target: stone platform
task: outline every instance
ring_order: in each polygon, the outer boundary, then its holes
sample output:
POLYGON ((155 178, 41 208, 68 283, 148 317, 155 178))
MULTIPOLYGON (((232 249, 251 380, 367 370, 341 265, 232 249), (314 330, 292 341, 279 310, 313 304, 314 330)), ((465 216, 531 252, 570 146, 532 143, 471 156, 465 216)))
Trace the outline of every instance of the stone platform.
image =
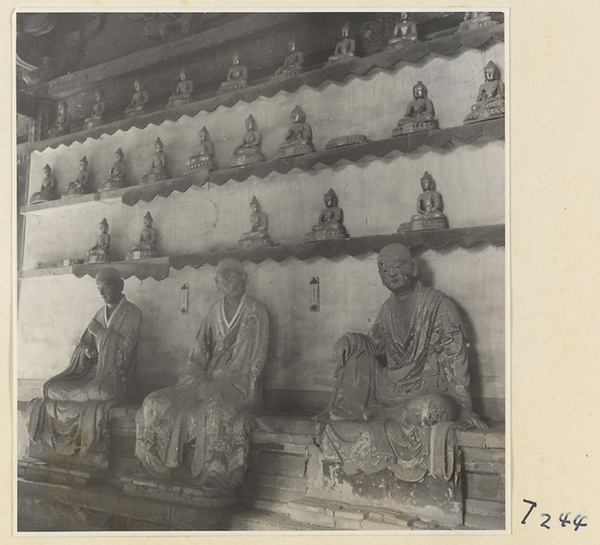
POLYGON ((161 490, 157 485, 153 495, 140 496, 131 494, 126 487, 135 485, 142 468, 134 454, 136 407, 122 407, 111 410, 110 431, 111 441, 108 475, 97 485, 90 479, 85 487, 71 481, 67 487, 56 480, 49 482, 33 482, 34 476, 21 472, 18 487, 18 508, 19 528, 23 531, 120 530, 251 530, 266 531, 355 530, 381 530, 408 531, 422 529, 503 530, 505 522, 505 468, 504 429, 500 426, 488 430, 457 432, 462 473, 461 522, 444 525, 399 506, 393 508, 363 504, 354 495, 319 497, 319 487, 315 486, 323 476, 324 471, 314 439, 315 426, 310 415, 258 415, 254 417, 247 471, 238 502, 226 505, 187 501, 172 497, 168 493, 181 494, 181 490, 161 490))

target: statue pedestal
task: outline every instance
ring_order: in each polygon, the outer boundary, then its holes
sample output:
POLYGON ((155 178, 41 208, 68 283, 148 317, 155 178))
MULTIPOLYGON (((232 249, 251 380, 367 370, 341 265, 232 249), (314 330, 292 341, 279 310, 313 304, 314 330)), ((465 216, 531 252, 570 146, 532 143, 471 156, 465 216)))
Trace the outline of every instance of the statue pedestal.
POLYGON ((220 89, 216 92, 219 94, 227 93, 235 91, 241 89, 247 88, 247 81, 243 80, 244 81, 226 81, 221 84, 220 89))
POLYGON ((126 184, 117 180, 108 180, 104 182, 100 185, 99 192, 116 189, 120 189, 127 186, 126 185, 126 184))
POLYGON ((355 59, 356 58, 353 54, 351 55, 344 55, 332 56, 328 58, 328 62, 327 65, 331 65, 336 64, 347 62, 355 59))
POLYGON ((63 260, 62 265, 66 267, 79 264, 83 264, 85 260, 81 259, 79 259, 67 258, 63 260))
POLYGON ((334 138, 328 141, 325 147, 326 150, 329 149, 348 146, 353 145, 359 144, 369 141, 366 135, 359 134, 357 135, 347 135, 334 138))
POLYGON ((288 78, 302 74, 304 70, 302 66, 297 66, 286 71, 276 72, 272 77, 273 80, 284 80, 288 78))
MULTIPOLYGON (((448 229, 448 223, 446 217, 439 217, 437 218, 422 218, 411 220, 409 230, 416 231, 429 230, 448 229)), ((408 224, 404 224, 399 227, 398 232, 405 231, 408 230, 402 228, 408 224)))
POLYGON ((273 245, 272 241, 268 238, 250 238, 246 239, 240 239, 237 245, 244 249, 251 249, 264 247, 268 247, 273 245))
POLYGON ((146 110, 142 107, 135 107, 125 112, 125 118, 129 118, 144 114, 146 110))
POLYGON ((85 263, 107 263, 111 261, 110 256, 109 256, 105 254, 91 254, 86 258, 85 263))
POLYGON ((169 179, 169 175, 165 167, 160 169, 156 169, 149 172, 144 175, 139 183, 151 183, 165 180, 169 179))
POLYGON ((307 154, 314 153, 314 149, 312 145, 308 144, 299 144, 295 145, 287 146, 281 148, 275 158, 282 158, 298 156, 307 154))
POLYGON ((189 158, 186 165, 183 175, 189 175, 204 169, 208 169, 210 171, 217 170, 217 166, 212 156, 201 155, 199 156, 194 156, 189 158))
POLYGON ((167 108, 170 108, 180 106, 191 102, 191 96, 183 96, 179 97, 170 97, 167 104, 167 108))
POLYGON ((205 490, 186 482, 176 482, 154 479, 150 477, 122 476, 121 480, 124 492, 131 495, 155 499, 159 501, 180 503, 193 506, 220 509, 234 506, 239 502, 236 493, 220 490, 205 490))
POLYGON ((492 108, 486 108, 482 110, 475 110, 468 114, 465 118, 463 124, 469 124, 492 119, 504 117, 505 115, 505 107, 503 106, 492 108))
POLYGON ((147 259, 153 258, 157 257, 157 251, 154 249, 144 249, 142 250, 134 250, 125 256, 127 261, 147 259))
POLYGON ((397 127, 393 129, 392 136, 393 137, 411 133, 425 131, 434 130, 438 129, 438 124, 437 120, 431 120, 431 121, 399 123, 397 127))
POLYGON ((101 126, 103 124, 103 120, 101 119, 90 119, 85 121, 85 127, 86 129, 90 129, 101 126))
POLYGON ((337 240, 342 239, 349 238, 349 235, 343 230, 339 229, 337 230, 331 230, 327 231, 323 230, 319 231, 314 231, 306 233, 304 242, 314 242, 328 240, 337 240))
POLYGON ((83 195, 90 193, 87 189, 79 187, 80 188, 68 188, 66 194, 62 195, 61 199, 65 199, 65 198, 83 195))
POLYGON ((261 153, 253 153, 255 154, 243 155, 238 155, 234 156, 229 166, 232 167, 238 167, 250 165, 266 161, 265 156, 261 153))
POLYGON ((70 467, 66 465, 57 465, 43 461, 31 458, 25 458, 18 461, 18 477, 30 481, 67 485, 84 486, 100 482, 107 476, 107 471, 102 469, 95 469, 77 466, 70 467))

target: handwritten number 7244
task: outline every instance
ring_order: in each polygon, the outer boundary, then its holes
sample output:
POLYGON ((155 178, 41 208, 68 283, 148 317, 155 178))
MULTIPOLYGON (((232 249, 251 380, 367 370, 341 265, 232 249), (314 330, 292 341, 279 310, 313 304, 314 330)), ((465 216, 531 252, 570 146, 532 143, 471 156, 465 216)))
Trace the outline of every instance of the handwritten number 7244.
MULTIPOLYGON (((569 518, 570 512, 560 514, 559 520, 561 527, 565 527, 570 524, 572 524, 576 532, 580 528, 588 525, 583 521, 588 518, 579 514, 571 521, 569 518)), ((522 520, 520 524, 526 524, 528 518, 532 512, 537 506, 536 502, 531 500, 523 499, 523 503, 529 504, 529 508, 522 520)), ((546 529, 552 528, 549 524, 552 518, 550 514, 546 513, 540 513, 543 520, 540 525, 542 527, 546 529)))

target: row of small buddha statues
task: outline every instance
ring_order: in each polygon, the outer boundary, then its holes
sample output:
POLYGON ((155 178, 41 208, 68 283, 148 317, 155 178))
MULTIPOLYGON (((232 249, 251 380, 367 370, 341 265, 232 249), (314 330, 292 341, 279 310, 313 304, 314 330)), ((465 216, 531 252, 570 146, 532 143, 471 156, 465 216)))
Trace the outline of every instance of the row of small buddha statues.
MULTIPOLYGON (((476 102, 463 122, 470 123, 504 116, 505 108, 504 85, 500 79, 498 67, 491 60, 485 67, 485 83, 480 86, 476 102)), ((404 117, 400 119, 392 132, 392 137, 415 132, 434 130, 438 128, 434 106, 432 100, 428 98, 428 89, 420 80, 413 88, 413 99, 407 106, 404 117)), ((306 121, 306 116, 301 106, 296 106, 291 113, 292 123, 288 130, 275 158, 293 157, 315 152, 312 128, 306 121)), ((235 148, 229 167, 239 167, 262 162, 267 160, 261 149, 262 137, 256 126, 256 122, 253 116, 249 115, 245 122, 246 132, 240 145, 235 148)), ((206 126, 199 131, 200 142, 198 152, 188 159, 183 175, 191 174, 201 169, 214 170, 218 168, 214 158, 215 149, 206 126)), ((167 159, 161 139, 157 138, 154 144, 154 154, 151 169, 141 178, 140 183, 147 183, 165 180, 171 178, 167 166, 167 159)), ((102 183, 100 191, 126 187, 124 155, 120 147, 115 154, 115 162, 110 170, 109 178, 102 183)), ((78 195, 89 192, 88 179, 88 162, 85 156, 80 159, 80 169, 76 180, 69 185, 64 196, 78 195)), ((334 138, 327 142, 326 149, 362 143, 368 140, 365 135, 355 134, 334 138)), ((34 194, 29 203, 42 202, 59 198, 47 174, 41 191, 34 194)))
MULTIPOLYGON (((411 217, 411 221, 400 225, 397 232, 418 231, 448 228, 448 221, 443 212, 443 201, 440 193, 435 190, 435 182, 429 173, 425 172, 421 178, 422 193, 417 197, 417 213, 411 217)), ((304 237, 304 242, 313 242, 327 240, 344 239, 349 237, 345 226, 343 209, 339 207, 338 196, 331 188, 324 196, 325 207, 319 214, 318 221, 304 237)), ((268 219, 255 195, 250 202, 250 231, 243 233, 238 241, 238 247, 249 249, 272 246, 274 244, 268 234, 268 219)), ((143 218, 144 225, 135 244, 126 256, 127 261, 152 258, 158 256, 156 244, 157 240, 156 230, 153 226, 153 217, 149 211, 143 218)), ((100 232, 95 244, 90 248, 85 263, 100 263, 112 261, 110 252, 111 238, 108 221, 104 218, 99 224, 100 232)), ((84 261, 77 259, 66 259, 64 263, 68 265, 84 261)))
MULTIPOLYGON (((395 25, 393 36, 389 41, 389 48, 402 47, 419 41, 416 23, 410 20, 408 13, 402 13, 401 20, 395 25)), ((241 57, 235 53, 225 81, 221 85, 218 93, 232 92, 248 86, 248 68, 241 64, 241 57)), ((304 57, 302 52, 297 51, 297 42, 293 40, 288 42, 289 53, 286 57, 282 66, 278 68, 272 78, 283 79, 301 74, 303 70, 304 57)), ((188 78, 188 73, 185 67, 179 71, 179 81, 173 94, 169 97, 166 107, 171 108, 191 102, 194 88, 193 81, 188 78)), ((334 64, 355 59, 355 40, 349 37, 349 26, 347 22, 342 29, 342 39, 337 43, 334 53, 328 58, 328 64, 334 64)), ((149 100, 149 96, 140 79, 134 79, 135 92, 125 111, 125 118, 133 117, 145 113, 149 100)), ((49 137, 55 137, 70 133, 71 127, 71 118, 66 101, 60 100, 57 106, 57 115, 54 125, 49 131, 49 137)), ((467 12, 459 28, 460 33, 467 30, 486 28, 496 24, 486 12, 467 12)), ((84 120, 84 129, 90 129, 103 124, 106 107, 101 91, 97 88, 94 92, 95 102, 90 115, 84 120)), ((499 74, 494 75, 494 79, 488 79, 486 71, 486 83, 495 81, 499 83, 499 74)), ((478 120, 479 116, 473 119, 468 118, 464 121, 469 122, 478 120)), ((490 94, 492 83, 487 88, 486 95, 490 94)), ((496 88, 495 94, 501 92, 496 88)))

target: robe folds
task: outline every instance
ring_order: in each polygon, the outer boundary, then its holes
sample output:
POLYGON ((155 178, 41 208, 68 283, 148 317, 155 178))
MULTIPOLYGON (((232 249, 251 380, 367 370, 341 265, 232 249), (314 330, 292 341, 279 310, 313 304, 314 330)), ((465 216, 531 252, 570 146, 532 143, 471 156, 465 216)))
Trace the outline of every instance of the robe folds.
POLYGON ((66 370, 47 381, 43 387, 43 397, 34 399, 28 404, 28 427, 30 438, 33 442, 41 442, 48 446, 57 454, 67 456, 78 454, 83 457, 106 437, 107 416, 110 408, 126 397, 136 364, 136 350, 139 334, 141 315, 139 308, 123 296, 108 320, 105 306, 93 316, 103 327, 96 336, 86 329, 72 355, 70 363, 66 370), (86 350, 94 351, 98 356, 87 357, 86 350))
POLYGON ((347 474, 372 473, 388 468, 401 480, 418 481, 429 471, 434 476, 449 480, 454 474, 455 423, 461 410, 472 410, 470 395, 466 336, 463 323, 453 302, 440 291, 425 287, 418 281, 419 297, 406 338, 400 338, 398 323, 398 308, 393 294, 383 305, 369 334, 347 333, 350 349, 345 363, 338 376, 329 410, 332 416, 323 428, 320 440, 326 458, 339 463, 347 474))
POLYGON ((189 369, 179 380, 177 384, 152 393, 147 397, 137 415, 136 454, 146 469, 155 477, 165 479, 182 478, 200 486, 215 487, 230 491, 241 485, 246 467, 249 437, 249 425, 248 410, 258 401, 260 394, 260 375, 266 361, 269 325, 267 311, 259 301, 246 294, 240 304, 235 315, 229 324, 225 316, 223 299, 213 305, 201 325, 189 357, 189 369))

